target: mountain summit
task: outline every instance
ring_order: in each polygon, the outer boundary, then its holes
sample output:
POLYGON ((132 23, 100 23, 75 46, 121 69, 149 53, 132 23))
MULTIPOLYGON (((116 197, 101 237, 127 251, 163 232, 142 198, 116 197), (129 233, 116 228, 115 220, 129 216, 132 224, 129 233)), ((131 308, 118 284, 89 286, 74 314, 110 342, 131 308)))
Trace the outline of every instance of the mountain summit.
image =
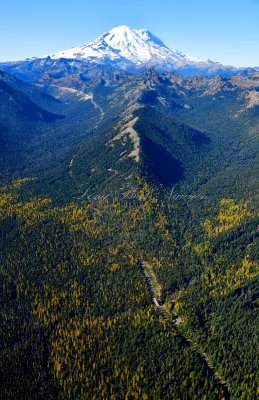
POLYGON ((136 64, 140 64, 148 62, 155 57, 159 60, 164 60, 171 57, 171 52, 164 44, 161 40, 145 29, 132 29, 126 26, 118 26, 103 34, 89 44, 77 47, 51 55, 51 58, 55 59, 64 58, 89 59, 108 59, 117 61, 123 59, 134 62, 136 64))
POLYGON ((226 76, 248 74, 255 72, 255 69, 241 69, 230 66, 225 66, 219 63, 185 55, 175 49, 171 49, 164 44, 163 41, 154 35, 148 29, 132 29, 127 26, 123 25, 114 28, 98 37, 93 41, 87 44, 49 55, 45 55, 39 58, 33 58, 16 62, 0 63, 0 68, 5 71, 21 79, 34 81, 38 79, 46 73, 50 73, 56 77, 72 73, 84 74, 86 69, 98 65, 102 67, 123 70, 127 72, 135 74, 151 68, 155 69, 158 72, 174 72, 187 76, 212 76, 219 75, 226 76))
POLYGON ((172 50, 165 45, 162 40, 155 36, 148 29, 132 29, 127 26, 123 25, 114 28, 107 32, 101 35, 96 39, 88 44, 77 47, 50 55, 49 57, 54 60, 63 58, 70 59, 84 60, 90 63, 105 64, 110 65, 133 72, 143 69, 153 67, 160 71, 170 71, 174 70, 188 74, 194 74, 215 73, 215 71, 232 69, 234 67, 227 67, 209 60, 204 60, 194 57, 187 56, 176 50, 172 50))

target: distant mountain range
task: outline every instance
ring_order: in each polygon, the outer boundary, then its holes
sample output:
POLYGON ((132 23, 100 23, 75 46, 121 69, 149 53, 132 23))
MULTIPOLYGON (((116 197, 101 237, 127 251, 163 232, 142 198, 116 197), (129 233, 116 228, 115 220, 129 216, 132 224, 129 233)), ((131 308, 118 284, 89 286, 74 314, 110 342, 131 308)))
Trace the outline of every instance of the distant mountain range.
POLYGON ((158 38, 146 29, 132 29, 127 26, 118 26, 101 35, 96 39, 88 44, 73 48, 53 54, 16 62, 9 62, 0 64, 0 68, 22 79, 28 79, 28 75, 33 80, 37 79, 47 70, 56 74, 57 64, 59 71, 69 68, 72 71, 83 72, 86 66, 99 65, 127 71, 131 73, 138 73, 146 69, 153 68, 160 72, 176 72, 186 76, 199 76, 203 75, 210 76, 220 75, 224 76, 239 75, 248 75, 257 71, 259 68, 237 68, 233 66, 226 66, 219 63, 185 55, 178 51, 169 48, 158 38))

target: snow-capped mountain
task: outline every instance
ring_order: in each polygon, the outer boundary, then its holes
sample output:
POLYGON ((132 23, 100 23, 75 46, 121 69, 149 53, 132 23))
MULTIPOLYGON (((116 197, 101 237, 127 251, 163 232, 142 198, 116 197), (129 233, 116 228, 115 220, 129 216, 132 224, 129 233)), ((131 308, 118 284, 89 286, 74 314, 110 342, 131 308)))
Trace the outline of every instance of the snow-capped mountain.
POLYGON ((120 26, 114 28, 98 37, 98 38, 88 44, 72 48, 68 50, 56 53, 49 56, 51 59, 56 60, 61 58, 70 59, 84 60, 90 63, 96 63, 101 64, 106 63, 127 70, 134 72, 136 70, 153 67, 159 70, 169 71, 176 70, 182 71, 183 70, 189 71, 194 70, 201 73, 205 70, 212 71, 224 69, 231 69, 234 67, 227 67, 209 60, 204 60, 194 57, 187 56, 178 51, 169 48, 158 38, 146 29, 132 29, 127 26, 120 26))
POLYGON ((256 70, 251 68, 236 68, 232 66, 225 66, 219 63, 209 60, 205 60, 195 57, 187 56, 176 50, 168 48, 161 40, 146 29, 132 29, 124 25, 112 29, 88 44, 72 48, 68 50, 49 55, 27 59, 23 61, 0 63, 0 69, 1 69, 19 78, 33 82, 46 77, 47 74, 49 79, 54 76, 55 79, 73 74, 78 74, 83 77, 88 74, 90 69, 92 69, 91 74, 98 71, 96 65, 102 69, 121 70, 132 73, 137 73, 152 68, 159 72, 175 72, 187 76, 211 76, 220 75, 224 76, 239 75, 248 75, 256 72, 256 70))

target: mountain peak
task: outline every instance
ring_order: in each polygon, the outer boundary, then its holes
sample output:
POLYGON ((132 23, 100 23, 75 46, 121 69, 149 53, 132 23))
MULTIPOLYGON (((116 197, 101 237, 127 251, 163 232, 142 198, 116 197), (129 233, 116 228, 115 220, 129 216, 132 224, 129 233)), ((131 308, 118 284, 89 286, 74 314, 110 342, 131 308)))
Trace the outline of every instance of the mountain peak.
POLYGON ((133 38, 136 40, 136 37, 147 42, 153 42, 158 45, 161 46, 165 47, 163 41, 154 35, 147 29, 133 29, 129 27, 126 25, 120 25, 122 26, 115 27, 111 29, 108 33, 124 40, 129 40, 133 38))
POLYGON ((148 68, 154 68, 160 71, 180 72, 186 75, 214 75, 217 73, 232 71, 233 67, 225 67, 218 63, 213 62, 209 60, 203 60, 196 57, 187 56, 176 50, 172 50, 165 45, 162 40, 157 37, 147 29, 133 29, 126 25, 120 25, 102 34, 90 43, 61 52, 53 54, 49 57, 53 60, 63 58, 80 60, 90 64, 98 64, 110 66, 135 73, 148 68))
POLYGON ((161 40, 146 29, 133 29, 125 25, 121 25, 113 28, 98 37, 93 41, 85 45, 77 47, 51 55, 52 59, 64 58, 75 59, 86 59, 91 62, 110 61, 126 61, 132 64, 139 65, 151 62, 155 59, 157 63, 158 60, 163 61, 169 56, 171 51, 167 48, 161 40))

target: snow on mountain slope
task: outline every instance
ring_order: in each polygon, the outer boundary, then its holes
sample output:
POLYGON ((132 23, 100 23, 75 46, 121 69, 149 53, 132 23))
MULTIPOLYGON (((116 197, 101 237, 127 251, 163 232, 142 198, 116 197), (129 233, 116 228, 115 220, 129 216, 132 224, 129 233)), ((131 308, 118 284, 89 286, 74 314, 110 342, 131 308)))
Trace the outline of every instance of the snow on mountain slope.
POLYGON ((55 79, 74 74, 87 75, 92 68, 90 75, 99 74, 99 76, 103 74, 102 68, 112 71, 119 70, 135 74, 151 68, 159 72, 175 72, 184 76, 210 76, 220 75, 224 77, 239 75, 247 76, 256 73, 256 69, 252 68, 238 68, 231 66, 226 66, 219 63, 185 55, 174 49, 170 49, 158 38, 146 29, 132 29, 124 25, 112 29, 88 44, 77 47, 50 55, 28 59, 23 61, 0 63, 0 68, 9 73, 21 79, 32 82, 40 79, 47 74, 55 79), (100 71, 96 66, 101 67, 100 71))
POLYGON ((208 60, 204 60, 194 57, 188 57, 177 51, 169 49, 163 42, 149 31, 145 29, 132 29, 126 26, 120 26, 114 28, 100 36, 95 40, 86 45, 72 48, 66 51, 57 53, 50 55, 51 59, 58 59, 62 58, 71 59, 81 59, 90 62, 101 63, 105 62, 115 64, 120 68, 126 69, 131 66, 139 67, 154 66, 160 67, 164 70, 170 70, 188 67, 195 68, 219 68, 220 64, 208 60))

